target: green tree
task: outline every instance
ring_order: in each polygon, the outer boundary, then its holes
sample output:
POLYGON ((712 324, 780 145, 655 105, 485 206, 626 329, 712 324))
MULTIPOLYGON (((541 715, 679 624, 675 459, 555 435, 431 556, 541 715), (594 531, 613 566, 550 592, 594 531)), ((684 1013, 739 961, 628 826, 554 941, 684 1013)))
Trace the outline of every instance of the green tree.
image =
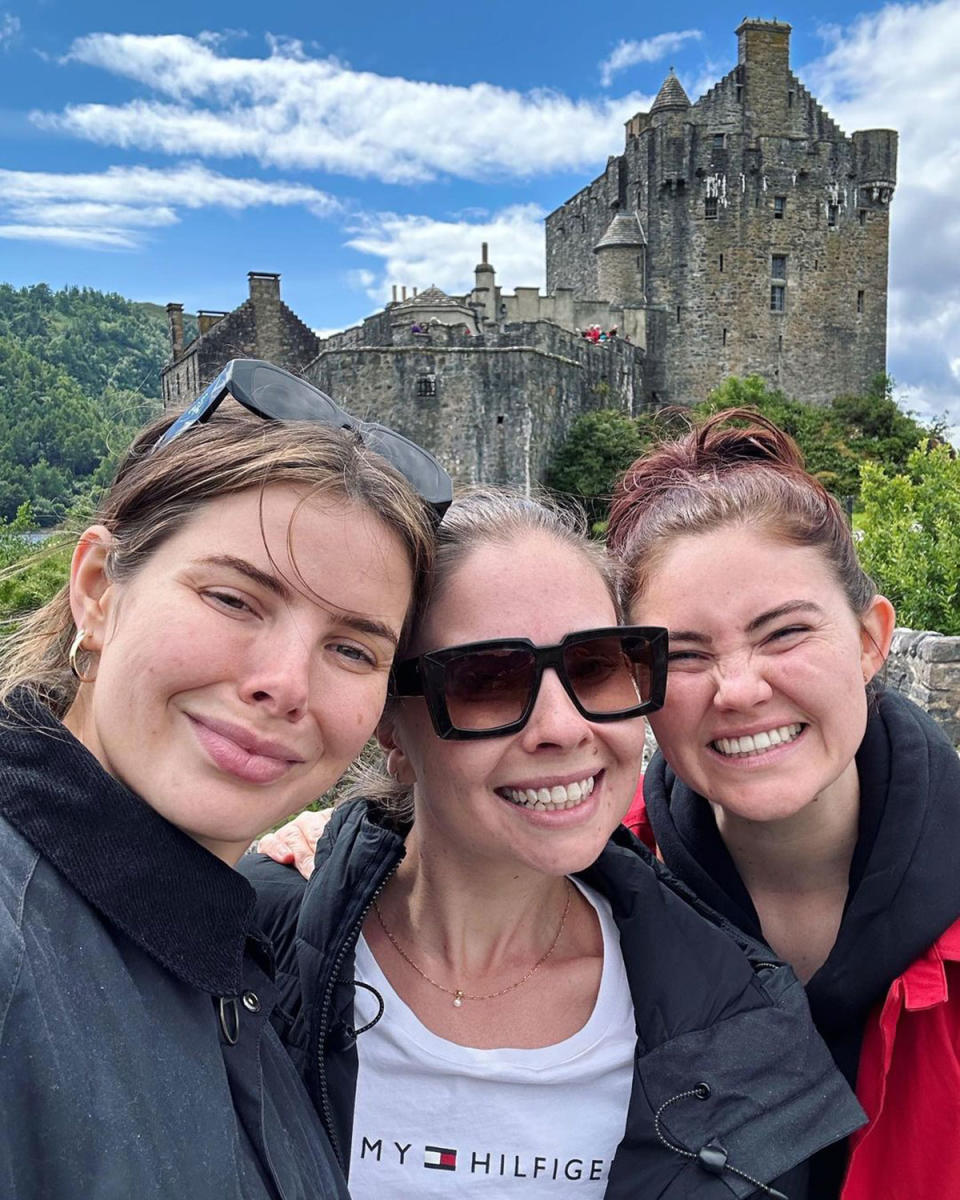
POLYGON ((576 418, 548 473, 547 484, 552 490, 573 496, 584 506, 590 520, 595 523, 605 519, 614 483, 619 475, 640 455, 650 442, 650 418, 633 419, 619 410, 601 409, 588 411, 576 418))
POLYGON ((897 608, 899 623, 915 628, 936 630, 948 634, 960 634, 960 462, 951 448, 943 444, 913 449, 903 472, 887 470, 877 463, 865 462, 861 468, 863 513, 860 522, 860 556, 864 567, 897 608))

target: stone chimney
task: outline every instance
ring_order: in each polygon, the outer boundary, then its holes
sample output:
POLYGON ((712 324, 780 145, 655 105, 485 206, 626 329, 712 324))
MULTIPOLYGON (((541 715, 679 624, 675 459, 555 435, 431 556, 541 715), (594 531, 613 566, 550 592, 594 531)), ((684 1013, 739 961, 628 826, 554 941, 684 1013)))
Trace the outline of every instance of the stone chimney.
POLYGON ((791 26, 784 22, 748 19, 742 22, 736 31, 738 38, 738 83, 744 87, 744 99, 748 117, 753 119, 753 136, 784 134, 788 130, 789 48, 791 26))
POLYGON ((199 335, 203 336, 225 316, 227 312, 216 310, 199 310, 198 315, 198 325, 199 335))
POLYGON ((166 307, 172 350, 172 356, 175 361, 182 354, 184 339, 183 312, 183 303, 168 303, 166 307))
POLYGON ((256 353, 259 358, 282 366, 284 357, 281 319, 280 274, 250 271, 248 275, 249 285, 249 299, 253 308, 256 328, 256 353))
POLYGON ((481 248, 481 261, 475 268, 475 284, 471 298, 472 304, 477 309, 479 321, 497 321, 497 299, 494 267, 488 261, 488 243, 483 242, 481 248))

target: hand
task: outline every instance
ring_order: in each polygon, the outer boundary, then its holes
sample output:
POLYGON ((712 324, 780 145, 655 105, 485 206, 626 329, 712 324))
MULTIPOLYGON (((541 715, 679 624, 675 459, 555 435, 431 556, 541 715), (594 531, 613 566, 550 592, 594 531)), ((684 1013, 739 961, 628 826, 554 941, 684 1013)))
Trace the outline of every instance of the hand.
POLYGON ((259 841, 259 851, 278 862, 295 867, 305 879, 309 879, 313 871, 316 846, 332 814, 332 807, 318 811, 305 810, 295 818, 272 833, 265 834, 259 841))

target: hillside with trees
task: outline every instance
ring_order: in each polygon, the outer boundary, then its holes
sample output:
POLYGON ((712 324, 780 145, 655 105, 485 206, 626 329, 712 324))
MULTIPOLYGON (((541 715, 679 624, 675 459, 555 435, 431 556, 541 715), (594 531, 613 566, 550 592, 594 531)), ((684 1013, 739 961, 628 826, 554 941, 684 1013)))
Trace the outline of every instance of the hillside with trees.
POLYGON ((113 294, 72 287, 55 291, 43 284, 18 289, 0 283, 0 520, 13 523, 22 504, 28 502, 33 520, 42 528, 57 524, 74 503, 91 494, 104 480, 117 453, 130 441, 133 431, 160 411, 160 370, 168 355, 169 344, 164 311, 159 305, 135 303, 113 294))

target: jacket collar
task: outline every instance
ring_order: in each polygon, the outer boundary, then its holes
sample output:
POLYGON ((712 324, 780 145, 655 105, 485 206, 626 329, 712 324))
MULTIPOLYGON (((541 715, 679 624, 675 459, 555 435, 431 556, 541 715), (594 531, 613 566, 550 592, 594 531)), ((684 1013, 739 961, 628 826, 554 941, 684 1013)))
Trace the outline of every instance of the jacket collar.
POLYGON ((254 901, 254 891, 242 877, 162 817, 100 766, 96 759, 36 700, 22 689, 14 695, 0 725, 0 812, 70 883, 102 915, 167 970, 191 986, 214 995, 231 996, 241 992, 241 969, 254 901))
MULTIPOLYGON (((834 950, 806 987, 815 1019, 828 1041, 861 1025, 869 1009, 884 995, 889 985, 960 916, 960 877, 956 873, 955 848, 960 840, 960 759, 929 717, 894 691, 883 690, 877 698, 856 760, 861 786, 860 832, 851 871, 849 895, 834 950)), ((644 795, 651 826, 664 861, 710 904, 754 936, 761 936, 757 914, 717 831, 706 801, 681 783, 658 754, 644 780, 644 795)))

